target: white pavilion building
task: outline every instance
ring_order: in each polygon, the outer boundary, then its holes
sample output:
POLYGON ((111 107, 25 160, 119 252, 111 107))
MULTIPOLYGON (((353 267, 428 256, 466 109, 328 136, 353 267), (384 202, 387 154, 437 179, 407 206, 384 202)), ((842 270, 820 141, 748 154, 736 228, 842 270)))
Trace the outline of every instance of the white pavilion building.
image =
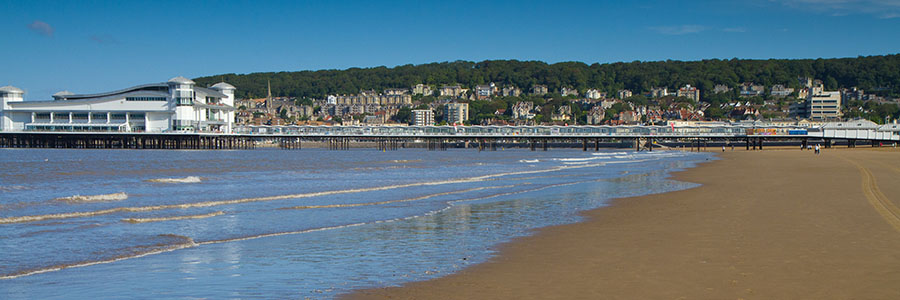
POLYGON ((23 101, 24 91, 12 86, 0 87, 0 131, 8 132, 23 131, 88 131, 121 132, 232 132, 235 117, 234 98, 235 86, 222 82, 207 88, 196 86, 192 80, 180 76, 163 83, 145 84, 117 91, 94 94, 75 94, 65 91, 54 94, 53 100, 41 101, 23 101))

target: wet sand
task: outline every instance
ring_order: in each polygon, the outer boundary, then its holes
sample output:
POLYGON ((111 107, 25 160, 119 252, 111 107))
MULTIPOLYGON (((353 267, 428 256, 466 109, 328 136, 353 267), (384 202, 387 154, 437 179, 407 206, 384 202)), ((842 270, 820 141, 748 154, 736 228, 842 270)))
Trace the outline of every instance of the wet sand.
POLYGON ((500 255, 487 262, 446 277, 399 287, 364 290, 343 297, 350 299, 900 299, 900 149, 823 149, 821 156, 795 149, 773 150, 740 151, 720 153, 723 158, 674 175, 678 180, 701 183, 702 187, 676 192, 615 200, 611 206, 587 212, 585 222, 541 229, 533 236, 518 239, 500 247, 500 255))

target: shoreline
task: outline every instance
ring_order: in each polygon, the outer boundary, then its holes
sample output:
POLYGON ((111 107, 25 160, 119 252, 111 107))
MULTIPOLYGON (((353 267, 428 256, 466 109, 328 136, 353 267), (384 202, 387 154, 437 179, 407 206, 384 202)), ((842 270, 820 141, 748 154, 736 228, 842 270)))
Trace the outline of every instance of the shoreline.
POLYGON ((522 298, 659 299, 755 298, 768 299, 825 298, 865 298, 886 299, 900 297, 900 271, 890 267, 900 265, 900 256, 890 249, 900 249, 900 203, 896 199, 900 199, 900 163, 890 163, 900 157, 900 152, 890 148, 856 149, 825 149, 821 155, 789 147, 762 151, 715 152, 719 159, 699 163, 693 168, 670 173, 670 179, 702 184, 696 188, 666 193, 610 200, 611 205, 582 213, 585 219, 578 223, 537 229, 534 234, 497 246, 498 255, 485 262, 444 277, 392 287, 361 290, 337 297, 343 299, 508 299, 522 298))

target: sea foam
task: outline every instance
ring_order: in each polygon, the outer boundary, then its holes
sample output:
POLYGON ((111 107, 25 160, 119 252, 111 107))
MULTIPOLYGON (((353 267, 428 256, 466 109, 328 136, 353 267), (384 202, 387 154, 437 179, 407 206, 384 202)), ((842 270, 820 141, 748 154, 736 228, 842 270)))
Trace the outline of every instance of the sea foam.
POLYGON ((160 183, 198 183, 202 182, 202 178, 197 176, 186 176, 188 177, 178 178, 160 178, 144 180, 147 182, 160 183))
POLYGON ((119 201, 126 200, 129 196, 124 192, 120 192, 118 193, 107 194, 93 195, 75 195, 67 197, 64 197, 53 199, 57 201, 62 201, 70 203, 83 203, 102 202, 119 201))

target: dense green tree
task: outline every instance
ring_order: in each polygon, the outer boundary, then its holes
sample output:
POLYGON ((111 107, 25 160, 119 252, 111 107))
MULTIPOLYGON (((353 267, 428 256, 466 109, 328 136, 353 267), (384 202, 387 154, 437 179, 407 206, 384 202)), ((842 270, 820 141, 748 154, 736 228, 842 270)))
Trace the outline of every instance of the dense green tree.
MULTIPOLYGON (((781 84, 799 89, 798 77, 809 77, 821 79, 829 90, 856 86, 870 93, 895 96, 900 96, 900 54, 889 55, 830 59, 805 59, 789 60, 783 59, 753 60, 733 59, 727 60, 713 59, 697 61, 668 61, 616 63, 587 65, 580 62, 563 62, 552 64, 537 61, 493 60, 478 62, 458 61, 393 67, 353 68, 342 70, 331 70, 214 75, 194 79, 200 86, 208 86, 223 80, 237 86, 237 98, 249 98, 267 94, 267 82, 271 82, 273 96, 288 96, 302 98, 321 98, 330 94, 352 94, 371 89, 378 91, 388 88, 408 88, 419 83, 432 85, 459 84, 468 88, 493 82, 501 86, 514 85, 527 91, 536 84, 547 85, 551 96, 558 96, 560 87, 572 87, 582 92, 592 87, 612 94, 621 89, 629 89, 638 94, 648 93, 652 87, 666 87, 672 90, 688 84, 701 88, 701 99, 713 103, 734 99, 734 93, 712 94, 714 84, 724 84, 735 89, 742 81, 766 85, 781 84)), ((433 98, 423 97, 420 101, 428 104, 433 98)), ((533 99, 529 95, 522 99, 533 99)))
POLYGON ((393 118, 393 120, 399 123, 406 124, 410 123, 411 113, 411 109, 407 107, 403 107, 405 108, 401 108, 393 118))

